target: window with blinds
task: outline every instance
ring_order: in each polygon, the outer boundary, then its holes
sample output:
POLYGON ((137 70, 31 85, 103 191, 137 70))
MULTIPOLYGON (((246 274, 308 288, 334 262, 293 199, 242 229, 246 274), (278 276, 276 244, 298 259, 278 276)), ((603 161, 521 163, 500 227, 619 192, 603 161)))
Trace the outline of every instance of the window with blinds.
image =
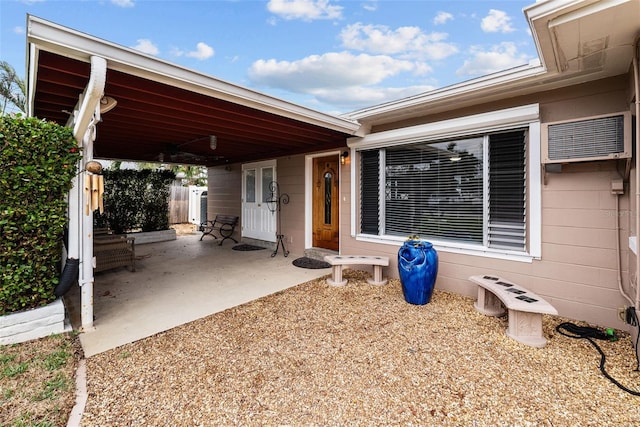
POLYGON ((526 245, 526 219, 525 130, 509 132, 481 135, 462 139, 397 146, 361 152, 361 233, 368 234, 399 236, 418 235, 423 238, 469 243, 504 249, 523 251, 526 245), (382 231, 378 224, 383 224, 382 231))

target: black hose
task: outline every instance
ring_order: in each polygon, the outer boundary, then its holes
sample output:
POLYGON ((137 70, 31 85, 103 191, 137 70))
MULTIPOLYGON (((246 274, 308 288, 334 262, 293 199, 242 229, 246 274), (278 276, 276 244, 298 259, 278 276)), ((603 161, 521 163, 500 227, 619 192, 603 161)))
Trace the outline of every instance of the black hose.
POLYGON ((636 308, 633 306, 629 306, 631 307, 627 307, 625 314, 625 322, 630 325, 637 328, 638 332, 635 342, 636 366, 635 371, 640 371, 640 359, 638 350, 638 346, 640 339, 640 327, 638 319, 636 312, 636 308))
POLYGON ((611 336, 606 334, 598 329, 590 327, 582 327, 569 322, 565 322, 558 325, 556 329, 559 333, 565 336, 576 339, 586 339, 594 346, 601 356, 600 365, 600 369, 603 375, 618 387, 626 392, 635 396, 640 396, 640 392, 629 389, 621 384, 607 373, 605 369, 605 365, 606 357, 603 351, 593 339, 610 340, 611 336))
POLYGON ((56 297, 60 297, 66 294, 69 290, 73 284, 77 282, 79 275, 79 259, 67 258, 67 259, 58 284, 54 290, 54 294, 56 297))

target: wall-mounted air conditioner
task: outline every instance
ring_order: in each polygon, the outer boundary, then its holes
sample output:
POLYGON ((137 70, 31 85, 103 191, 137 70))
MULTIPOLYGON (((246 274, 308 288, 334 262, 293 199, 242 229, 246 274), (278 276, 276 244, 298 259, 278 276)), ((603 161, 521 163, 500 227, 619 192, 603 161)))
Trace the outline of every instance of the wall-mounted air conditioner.
POLYGON ((631 116, 629 112, 623 112, 606 115, 594 116, 583 119, 546 123, 541 126, 541 135, 542 163, 546 164, 553 163, 581 162, 588 161, 627 158, 632 157, 631 126, 631 116))

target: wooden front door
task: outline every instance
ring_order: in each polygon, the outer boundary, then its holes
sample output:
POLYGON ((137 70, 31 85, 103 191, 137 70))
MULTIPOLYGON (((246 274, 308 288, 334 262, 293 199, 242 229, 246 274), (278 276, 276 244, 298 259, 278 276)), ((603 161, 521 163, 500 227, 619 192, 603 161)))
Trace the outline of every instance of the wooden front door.
POLYGON ((338 251, 339 247, 339 226, 338 207, 339 203, 338 184, 338 156, 331 156, 313 159, 313 166, 313 247, 321 248, 338 251))

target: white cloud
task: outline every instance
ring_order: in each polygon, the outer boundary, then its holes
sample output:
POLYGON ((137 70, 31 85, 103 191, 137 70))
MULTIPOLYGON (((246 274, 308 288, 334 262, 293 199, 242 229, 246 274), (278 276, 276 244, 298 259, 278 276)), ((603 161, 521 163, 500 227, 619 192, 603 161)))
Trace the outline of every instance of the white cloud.
POLYGON ((324 89, 328 90, 356 86, 364 86, 377 84, 385 79, 403 72, 412 72, 418 68, 413 62, 395 59, 389 56, 381 55, 374 56, 365 54, 354 55, 347 52, 341 52, 309 56, 297 61, 260 60, 253 63, 249 70, 249 77, 255 84, 288 90, 300 93, 311 93, 318 90, 324 89))
POLYGON ((476 47, 472 47, 471 51, 473 58, 464 62, 463 66, 456 71, 456 75, 463 76, 484 75, 504 70, 528 63, 530 59, 526 54, 519 53, 515 44, 511 42, 504 42, 495 46, 488 51, 484 51, 476 47))
POLYGON ((200 60, 205 60, 215 55, 214 49, 203 42, 199 42, 196 46, 196 50, 187 52, 177 47, 172 47, 170 50, 170 55, 176 57, 182 57, 184 56, 194 58, 200 60))
POLYGON ((416 75, 425 75, 430 73, 433 72, 433 68, 427 64, 422 62, 415 62, 414 65, 415 66, 414 73, 416 75))
POLYGON ((210 58, 215 54, 214 49, 203 42, 198 42, 195 50, 187 53, 185 56, 195 58, 199 60, 204 60, 210 58))
POLYGON ((157 55, 159 54, 159 50, 158 48, 151 40, 147 39, 138 39, 136 44, 133 48, 147 54, 153 55, 157 55))
POLYGON ((448 37, 447 33, 436 32, 428 34, 423 32, 419 27, 400 27, 393 30, 383 25, 365 25, 361 23, 356 23, 343 28, 339 36, 342 41, 343 46, 352 49, 379 54, 399 54, 428 59, 443 59, 457 52, 457 48, 454 44, 445 42, 448 37))
POLYGON ((448 20, 453 20, 454 16, 451 13, 440 11, 433 20, 434 25, 440 25, 445 24, 448 20))
POLYGON ((352 110, 404 98, 433 90, 435 87, 427 85, 422 86, 413 86, 397 88, 393 87, 384 88, 380 87, 350 86, 352 87, 337 89, 317 89, 309 92, 319 101, 328 104, 352 110))
POLYGON ((309 21, 321 19, 338 19, 342 17, 342 7, 330 4, 329 0, 270 0, 267 5, 267 9, 272 13, 279 16, 284 19, 289 20, 300 19, 305 21, 309 21))
POLYGON ((507 33, 515 31, 511 24, 511 18, 503 11, 491 9, 488 15, 482 19, 481 23, 481 27, 484 32, 494 33, 496 32, 507 33))
POLYGON ((111 0, 111 3, 119 7, 134 7, 135 5, 134 1, 132 0, 111 0))
POLYGON ((16 26, 13 28, 13 32, 16 34, 25 34, 25 28, 22 26, 16 26))
POLYGON ((373 0, 375 1, 371 1, 364 3, 363 2, 362 8, 366 10, 372 12, 377 10, 378 9, 378 5, 377 0, 373 0))

